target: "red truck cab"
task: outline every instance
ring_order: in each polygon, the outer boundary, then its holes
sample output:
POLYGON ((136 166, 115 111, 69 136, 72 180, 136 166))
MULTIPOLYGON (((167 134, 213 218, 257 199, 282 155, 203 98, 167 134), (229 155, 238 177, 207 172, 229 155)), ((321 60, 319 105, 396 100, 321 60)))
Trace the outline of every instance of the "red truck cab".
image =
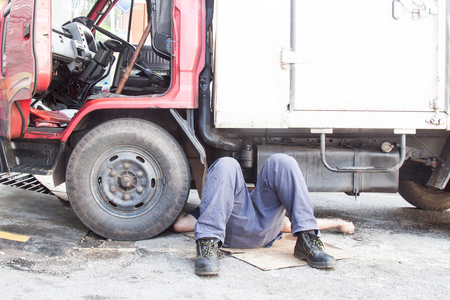
MULTIPOLYGON (((151 45, 144 45, 120 94, 115 92, 137 46, 101 27, 102 22, 118 1, 97 0, 86 16, 77 17, 62 24, 52 24, 52 1, 18 0, 9 2, 2 10, 1 84, 2 110, 0 114, 2 153, 1 167, 3 172, 20 172, 45 175, 52 174, 56 185, 66 180, 69 199, 78 215, 91 229, 104 236, 120 239, 135 239, 154 236, 169 226, 179 214, 187 198, 191 182, 188 161, 179 143, 192 143, 186 135, 191 129, 180 130, 179 124, 186 125, 187 114, 180 115, 175 109, 191 110, 198 108, 198 95, 199 75, 205 64, 205 1, 147 1, 137 7, 145 10, 140 33, 132 32, 141 36, 149 21, 152 27, 149 40, 151 45), (94 207, 86 208, 86 204, 74 200, 86 198, 86 192, 91 203, 100 210, 93 216, 94 207), (93 140, 84 140, 85 134, 94 128, 101 129, 93 140), (152 138, 158 140, 155 150, 157 154, 148 152, 147 145, 152 138), (111 81, 109 91, 102 91, 100 87, 107 75, 111 81), (95 164, 97 174, 80 174, 95 164), (74 146, 80 143, 88 147, 80 152, 74 146), (118 221, 117 227, 111 228, 113 218, 118 221), (102 41, 96 38, 100 31, 104 37, 102 41), (92 195, 91 184, 96 186, 92 195), (69 109, 72 114, 64 115, 69 109), (147 229, 137 231, 137 227, 147 229)), ((128 13, 128 20, 131 24, 132 13, 128 13)), ((200 152, 194 150, 197 161, 200 152)))

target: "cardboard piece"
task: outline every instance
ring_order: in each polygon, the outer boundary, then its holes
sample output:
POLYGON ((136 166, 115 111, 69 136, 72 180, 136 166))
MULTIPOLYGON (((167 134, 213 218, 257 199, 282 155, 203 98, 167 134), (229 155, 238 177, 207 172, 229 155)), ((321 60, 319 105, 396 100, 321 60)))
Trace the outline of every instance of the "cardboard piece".
MULTIPOLYGON (((221 248, 222 251, 228 253, 232 256, 265 271, 293 267, 304 266, 308 263, 304 260, 300 260, 293 256, 293 252, 296 240, 291 234, 284 234, 282 239, 276 241, 272 247, 266 248, 243 249, 229 248, 221 248)), ((357 256, 357 254, 338 248, 328 244, 324 243, 325 247, 325 252, 333 256, 338 260, 357 256)), ((189 231, 186 235, 194 238, 194 233, 189 231)))

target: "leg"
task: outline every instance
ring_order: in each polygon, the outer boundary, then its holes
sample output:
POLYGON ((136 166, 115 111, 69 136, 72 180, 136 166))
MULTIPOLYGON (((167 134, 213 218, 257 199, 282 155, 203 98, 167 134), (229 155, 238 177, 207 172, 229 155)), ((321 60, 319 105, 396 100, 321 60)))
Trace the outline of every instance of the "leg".
POLYGON ((183 214, 179 216, 173 225, 173 230, 176 232, 187 232, 194 231, 197 220, 194 216, 188 213, 189 214, 183 214))
POLYGON ((288 217, 292 223, 291 229, 295 236, 299 231, 318 230, 317 222, 314 216, 313 208, 303 176, 299 167, 295 159, 284 154, 275 154, 268 159, 261 171, 256 187, 251 196, 255 205, 262 214, 261 218, 268 219, 278 218, 283 215, 283 208, 286 209, 288 217), (267 211, 270 207, 270 212, 267 211))
POLYGON ((284 217, 282 225, 281 232, 286 233, 291 233, 291 223, 287 217, 284 217))
POLYGON ((223 244, 225 241, 227 225, 233 214, 233 219, 237 219, 245 226, 249 226, 253 223, 252 212, 253 208, 239 164, 235 159, 226 157, 218 160, 212 164, 208 171, 205 184, 202 195, 202 199, 200 207, 200 216, 198 219, 195 230, 196 240, 203 238, 218 238, 223 244))
POLYGON ((209 168, 205 184, 202 195, 202 199, 200 207, 200 214, 195 229, 197 249, 197 259, 195 265, 195 273, 200 276, 211 275, 217 275, 219 270, 218 255, 218 249, 219 245, 224 243, 226 236, 227 224, 233 213, 235 219, 241 219, 243 226, 252 222, 252 218, 247 218, 241 213, 247 211, 251 211, 251 202, 240 167, 237 161, 231 158, 222 158, 217 161, 209 168))
POLYGON ((313 209, 302 173, 297 163, 293 158, 283 154, 276 154, 269 158, 261 171, 259 180, 252 196, 256 207, 270 212, 279 216, 279 206, 283 206, 286 210, 291 223, 291 228, 293 233, 297 238, 294 254, 298 259, 306 259, 310 266, 318 268, 333 268, 335 264, 335 259, 323 251, 323 245, 316 233, 318 225, 313 213, 313 209), (273 208, 268 211, 267 208, 273 208))
POLYGON ((317 223, 313 214, 313 209, 303 177, 297 163, 293 158, 283 154, 276 154, 269 158, 262 169, 254 191, 249 196, 239 164, 233 158, 222 158, 215 162, 209 169, 204 189, 200 210, 200 215, 196 227, 196 239, 209 238, 216 238, 226 245, 237 248, 252 248, 264 246, 274 240, 281 231, 285 208, 292 223, 292 229, 294 233, 309 230, 317 230, 317 223))

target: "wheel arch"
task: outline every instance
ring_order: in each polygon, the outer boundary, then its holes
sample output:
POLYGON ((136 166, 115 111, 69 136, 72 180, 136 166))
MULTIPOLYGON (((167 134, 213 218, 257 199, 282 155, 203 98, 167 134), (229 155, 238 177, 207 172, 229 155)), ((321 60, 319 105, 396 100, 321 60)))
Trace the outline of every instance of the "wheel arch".
POLYGON ((65 137, 62 141, 65 145, 64 155, 62 155, 57 163, 59 171, 54 173, 54 181, 60 183, 65 182, 65 171, 72 151, 81 139, 92 129, 101 124, 114 119, 125 118, 130 118, 139 119, 151 122, 163 128, 173 136, 179 143, 188 159, 195 185, 201 190, 205 168, 201 161, 201 158, 192 141, 186 134, 172 115, 169 109, 155 109, 151 108, 143 109, 100 109, 94 110, 81 117, 69 133, 65 133, 65 137))

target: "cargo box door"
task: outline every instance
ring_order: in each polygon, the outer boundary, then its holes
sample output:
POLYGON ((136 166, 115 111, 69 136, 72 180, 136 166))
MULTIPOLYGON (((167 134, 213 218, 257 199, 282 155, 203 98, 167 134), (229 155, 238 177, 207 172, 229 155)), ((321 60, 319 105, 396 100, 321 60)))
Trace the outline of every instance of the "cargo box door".
POLYGON ((291 101, 294 111, 303 111, 304 115, 294 114, 291 124, 295 127, 355 127, 352 116, 361 116, 361 112, 367 113, 360 121, 361 127, 372 122, 376 122, 366 127, 415 127, 428 126, 423 116, 418 121, 421 125, 406 122, 394 121, 395 115, 385 114, 409 111, 411 116, 418 116, 418 112, 429 114, 437 108, 444 109, 444 97, 445 75, 443 54, 445 45, 439 39, 445 35, 445 23, 441 21, 445 13, 445 1, 429 0, 420 1, 410 0, 348 0, 344 1, 326 0, 297 0, 296 4, 293 35, 295 33, 295 53, 288 53, 286 57, 294 61, 295 75, 290 85, 295 84, 295 94, 291 101), (327 115, 320 111, 335 112, 327 115))
POLYGON ((51 57, 50 34, 51 26, 50 1, 36 1, 36 7, 34 0, 17 0, 9 3, 3 10, 1 48, 1 72, 0 76, 1 86, 0 125, 0 135, 8 139, 20 136, 24 132, 24 128, 27 124, 29 107, 29 101, 34 94, 45 91, 50 83, 51 73, 51 57))
POLYGON ((214 49, 214 90, 215 126, 223 128, 275 128, 286 127, 286 117, 288 112, 289 98, 289 71, 280 68, 280 51, 285 46, 289 46, 290 38, 290 0, 280 0, 276 1, 266 0, 221 0, 215 2, 214 25, 214 40, 211 44, 214 49))

